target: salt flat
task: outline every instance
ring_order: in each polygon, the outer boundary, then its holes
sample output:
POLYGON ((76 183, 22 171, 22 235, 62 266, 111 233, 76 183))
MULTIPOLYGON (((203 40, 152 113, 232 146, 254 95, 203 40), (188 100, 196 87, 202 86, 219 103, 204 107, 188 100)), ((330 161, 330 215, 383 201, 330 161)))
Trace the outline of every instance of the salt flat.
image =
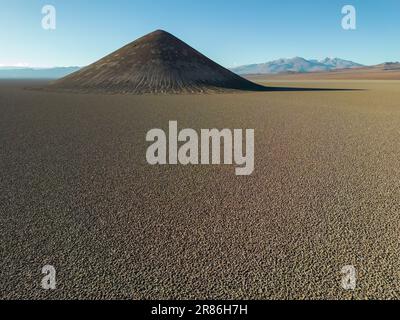
POLYGON ((26 86, 40 86, 44 83, 2 82, 0 87, 0 298, 124 298, 128 299, 215 298, 301 299, 400 298, 400 202, 400 81, 278 82, 261 84, 288 88, 281 91, 233 94, 183 95, 108 95, 59 93, 25 90, 26 86), (146 161, 146 133, 153 128, 166 129, 170 120, 177 120, 180 126, 191 128, 255 128, 255 171, 250 177, 232 175, 233 166, 149 166, 146 161), (358 288, 353 292, 342 290, 340 269, 346 265, 354 265, 358 271, 358 288), (57 290, 50 292, 40 289, 41 269, 46 264, 55 265, 57 272, 57 290), (301 88, 335 90, 305 90, 301 88))

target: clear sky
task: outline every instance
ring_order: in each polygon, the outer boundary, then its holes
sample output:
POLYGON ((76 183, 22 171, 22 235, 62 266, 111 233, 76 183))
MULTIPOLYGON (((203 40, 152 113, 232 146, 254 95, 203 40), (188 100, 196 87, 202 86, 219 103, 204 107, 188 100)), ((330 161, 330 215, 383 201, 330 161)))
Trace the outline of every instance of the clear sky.
POLYGON ((83 66, 93 62, 141 36, 156 29, 163 29, 172 33, 222 65, 229 67, 297 56, 308 58, 339 57, 365 64, 376 64, 388 61, 400 61, 400 0, 394 0, 222 0, 5 0, 0 0, 0 65, 59 66, 83 66), (347 4, 355 5, 357 12, 357 31, 344 31, 341 26, 341 8, 347 4), (45 4, 54 5, 57 10, 57 28, 53 31, 43 30, 41 24, 42 17, 41 10, 45 4))

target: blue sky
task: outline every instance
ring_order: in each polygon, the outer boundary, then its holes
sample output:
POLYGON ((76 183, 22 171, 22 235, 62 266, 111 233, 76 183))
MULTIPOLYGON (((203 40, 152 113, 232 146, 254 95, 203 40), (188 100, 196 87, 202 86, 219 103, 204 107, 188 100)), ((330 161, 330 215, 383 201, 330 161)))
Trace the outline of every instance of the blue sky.
POLYGON ((281 0, 277 1, 267 0, 75 0, 1 0, 0 21, 0 65, 58 66, 87 65, 143 35, 157 29, 167 30, 219 63, 227 67, 264 62, 280 58, 299 56, 307 58, 339 57, 366 64, 377 64, 382 62, 400 60, 400 0, 281 0), (357 31, 344 31, 341 26, 341 8, 347 4, 355 5, 357 12, 357 31), (57 30, 47 31, 41 28, 41 8, 47 4, 54 5, 57 10, 57 30))

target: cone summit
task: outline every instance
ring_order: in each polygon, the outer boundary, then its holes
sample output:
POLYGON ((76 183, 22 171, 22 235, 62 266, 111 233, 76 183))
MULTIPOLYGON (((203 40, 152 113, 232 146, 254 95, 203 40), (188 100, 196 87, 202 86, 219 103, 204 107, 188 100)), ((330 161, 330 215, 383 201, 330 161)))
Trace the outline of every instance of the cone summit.
POLYGON ((111 54, 92 64, 50 85, 54 88, 81 91, 100 91, 116 93, 131 93, 135 94, 158 93, 191 93, 214 92, 233 90, 240 90, 259 91, 265 88, 253 83, 237 75, 214 62, 168 32, 161 30, 157 30, 125 46, 111 54))

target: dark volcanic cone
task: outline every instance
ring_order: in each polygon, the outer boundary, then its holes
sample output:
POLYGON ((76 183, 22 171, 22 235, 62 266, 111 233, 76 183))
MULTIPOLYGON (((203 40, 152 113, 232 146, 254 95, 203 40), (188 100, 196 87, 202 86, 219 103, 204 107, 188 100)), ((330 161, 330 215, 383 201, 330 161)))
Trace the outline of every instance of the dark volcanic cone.
POLYGON ((248 90, 261 91, 266 89, 235 74, 214 62, 172 35, 164 31, 158 30, 143 37, 107 56, 95 63, 51 84, 52 88, 66 89, 74 91, 99 91, 119 93, 133 93, 137 94, 152 93, 194 93, 233 90, 248 90))

